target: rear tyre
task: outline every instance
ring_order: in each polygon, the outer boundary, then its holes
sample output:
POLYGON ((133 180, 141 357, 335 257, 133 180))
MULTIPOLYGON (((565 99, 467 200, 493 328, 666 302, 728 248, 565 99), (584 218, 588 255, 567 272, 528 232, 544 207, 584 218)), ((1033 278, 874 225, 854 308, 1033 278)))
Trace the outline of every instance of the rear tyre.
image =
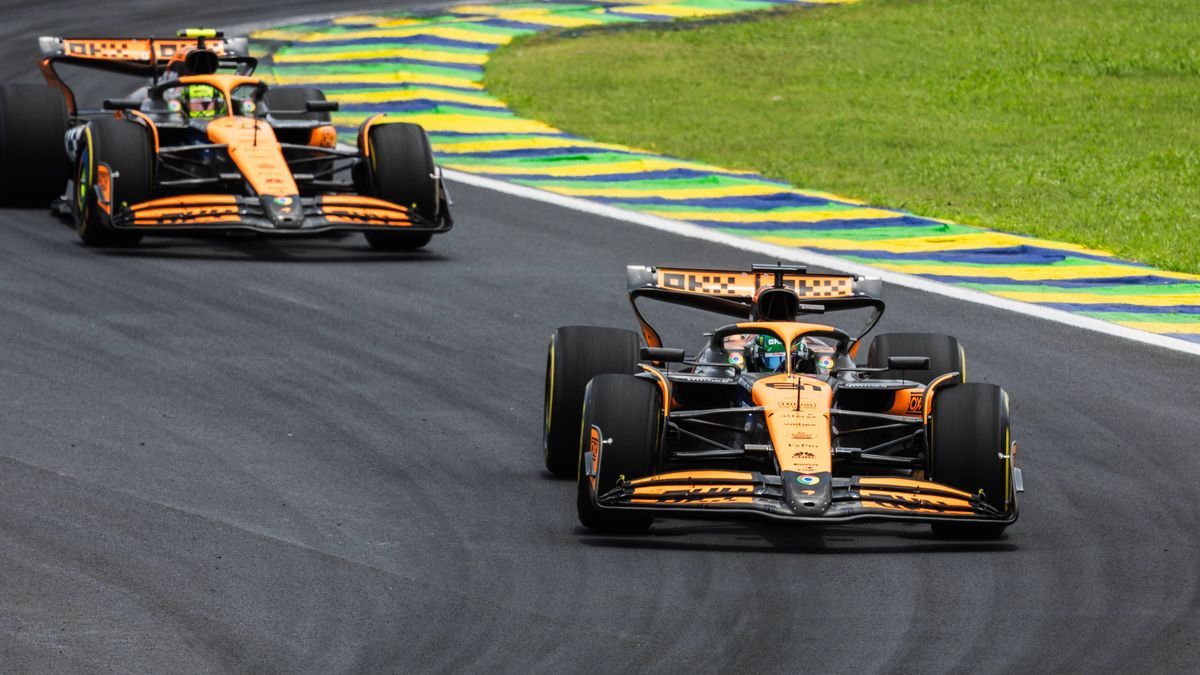
POLYGON ((48 206, 53 199, 61 194, 71 172, 71 167, 65 145, 65 135, 69 127, 67 103, 59 89, 41 85, 10 84, 0 86, 0 206, 48 206))
POLYGON ((965 355, 956 338, 947 335, 916 333, 889 333, 876 336, 871 343, 868 354, 868 367, 886 368, 889 356, 925 356, 930 358, 929 370, 886 370, 872 376, 879 379, 902 379, 927 384, 941 375, 952 372, 959 372, 958 382, 965 382, 965 355))
MULTIPOLYGON (((360 139, 359 146, 367 150, 368 161, 356 176, 357 187, 360 192, 407 207, 429 222, 437 222, 440 208, 440 198, 431 146, 423 128, 416 124, 404 123, 389 123, 370 126, 367 139, 360 139)), ((365 236, 369 244, 375 249, 391 251, 405 251, 418 249, 428 244, 432 237, 432 233, 388 232, 366 232, 365 236)))
POLYGON ((628 480, 653 475, 658 463, 662 418, 662 394, 657 385, 630 375, 606 374, 596 376, 586 388, 578 465, 577 492, 577 510, 580 523, 589 529, 614 533, 637 533, 646 531, 653 523, 653 516, 635 513, 610 512, 599 509, 593 501, 591 483, 584 465, 584 450, 590 443, 591 430, 595 427, 601 439, 598 462, 594 465, 596 472, 595 495, 601 495, 614 488, 619 480, 628 480))
MULTIPOLYGON (((263 101, 270 111, 305 111, 307 101, 327 101, 325 94, 318 88, 284 86, 286 87, 272 87, 265 93, 263 101)), ((271 112, 272 116, 282 120, 316 121, 328 123, 332 120, 329 112, 318 112, 280 113, 271 112)))
MULTIPOLYGON (((1011 439, 1007 395, 996 385, 981 383, 967 383, 939 389, 934 393, 930 421, 929 479, 983 497, 987 503, 1003 513, 1010 510, 1012 499, 1011 439)), ((933 532, 939 536, 965 538, 995 538, 1002 534, 1008 524, 990 523, 933 523, 933 532)))
MULTIPOLYGON (((264 96, 263 102, 270 111, 305 111, 297 113, 271 113, 273 117, 282 120, 319 122, 327 124, 331 122, 330 112, 306 112, 307 101, 327 101, 326 97, 322 90, 315 88, 286 86, 269 88, 264 96)), ((307 144, 311 137, 311 129, 290 130, 286 129, 276 129, 275 133, 282 141, 300 144, 307 144)), ((331 180, 335 176, 323 174, 334 166, 333 160, 326 162, 313 162, 297 165, 296 170, 302 173, 312 173, 320 175, 324 180, 331 180)), ((290 160, 312 157, 316 154, 309 151, 284 149, 285 159, 290 160)))
POLYGON ((634 374, 639 356, 640 338, 633 331, 612 328, 584 326, 568 326, 557 329, 550 339, 545 380, 543 449, 545 466, 554 476, 569 477, 575 475, 580 448, 581 413, 585 389, 592 378, 606 373, 634 374))
POLYGON ((108 222, 95 197, 94 179, 98 163, 108 164, 114 175, 112 182, 112 208, 114 213, 124 205, 130 205, 150 200, 153 187, 154 151, 148 131, 138 123, 114 118, 95 119, 87 125, 81 140, 79 156, 76 166, 74 209, 77 232, 85 245, 99 247, 136 245, 142 239, 140 234, 116 230, 108 222))

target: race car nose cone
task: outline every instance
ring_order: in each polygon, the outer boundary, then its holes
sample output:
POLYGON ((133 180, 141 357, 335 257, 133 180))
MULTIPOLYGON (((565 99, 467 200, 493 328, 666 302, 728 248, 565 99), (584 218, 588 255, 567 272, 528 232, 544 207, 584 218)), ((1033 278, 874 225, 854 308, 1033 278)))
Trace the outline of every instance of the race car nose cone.
POLYGON ((269 217, 276 228, 283 229, 297 229, 301 226, 303 219, 300 196, 263 196, 261 199, 264 212, 269 217))
POLYGON ((832 502, 832 485, 831 474, 827 472, 812 474, 803 474, 784 470, 782 478, 786 502, 797 515, 806 516, 820 515, 829 509, 832 502))

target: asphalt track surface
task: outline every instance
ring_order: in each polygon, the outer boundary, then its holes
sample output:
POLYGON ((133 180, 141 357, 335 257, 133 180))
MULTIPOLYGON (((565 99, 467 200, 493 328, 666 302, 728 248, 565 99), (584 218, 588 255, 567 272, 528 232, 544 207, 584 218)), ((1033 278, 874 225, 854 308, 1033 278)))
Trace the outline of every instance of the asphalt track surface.
MULTIPOLYGON (((386 256, 371 252, 358 237, 312 242, 151 241, 136 251, 85 250, 68 227, 41 209, 0 211, 0 670, 7 672, 635 671, 1194 671, 1200 651, 1200 362, 1196 358, 890 286, 884 330, 945 330, 966 344, 970 379, 1001 383, 1010 391, 1026 487, 1020 520, 1005 540, 990 543, 938 542, 917 526, 878 525, 822 530, 663 520, 645 537, 592 536, 575 525, 572 483, 549 478, 540 469, 540 423, 545 341, 555 325, 577 323, 632 326, 622 291, 625 263, 743 266, 759 261, 743 252, 454 184, 458 226, 420 255, 386 256)), ((219 0, 195 5, 69 2, 3 9, 0 77, 30 79, 36 34, 168 31, 184 23, 236 23, 320 12, 326 4, 303 1, 269 8, 219 0)))

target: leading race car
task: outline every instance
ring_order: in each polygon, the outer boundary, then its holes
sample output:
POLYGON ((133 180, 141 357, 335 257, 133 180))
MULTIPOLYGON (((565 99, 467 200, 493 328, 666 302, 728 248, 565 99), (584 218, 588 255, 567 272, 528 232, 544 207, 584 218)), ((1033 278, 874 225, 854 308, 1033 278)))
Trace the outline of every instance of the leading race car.
POLYGON ((628 267, 628 293, 642 332, 589 326, 559 327, 550 341, 545 392, 544 460, 552 474, 577 477, 577 514, 583 526, 601 531, 632 532, 647 530, 655 517, 758 517, 794 523, 831 523, 885 519, 928 522, 939 536, 997 537, 1018 517, 1017 496, 1022 484, 1010 431, 1008 396, 998 385, 966 382, 964 353, 955 338, 945 335, 897 333, 876 335, 868 348, 865 367, 855 363, 863 338, 884 313, 880 281, 856 276, 807 274, 803 267, 755 266, 749 271, 628 267), (742 319, 715 329, 695 354, 663 347, 659 333, 646 321, 636 301, 654 299, 742 319), (854 333, 802 320, 802 316, 853 309, 868 316, 865 328, 854 333))
POLYGON ((374 116, 360 126, 356 149, 339 147, 329 113, 338 109, 317 89, 297 87, 273 88, 252 75, 257 61, 248 55, 246 38, 227 38, 212 29, 187 29, 176 39, 130 38, 41 38, 42 71, 50 86, 0 85, 0 203, 46 203, 58 194, 57 208, 73 218, 81 240, 92 246, 135 245, 143 235, 191 235, 216 232, 240 232, 289 237, 320 235, 343 231, 363 232, 372 247, 387 250, 419 249, 452 225, 446 193, 423 128, 374 116), (63 65, 143 77, 148 83, 125 98, 104 100, 104 110, 83 110, 57 69, 63 65))

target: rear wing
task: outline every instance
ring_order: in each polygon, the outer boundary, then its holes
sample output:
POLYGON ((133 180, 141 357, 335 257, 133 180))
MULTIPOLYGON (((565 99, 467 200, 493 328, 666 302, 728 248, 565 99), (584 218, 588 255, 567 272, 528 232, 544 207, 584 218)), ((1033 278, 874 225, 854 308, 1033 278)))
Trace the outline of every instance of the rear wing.
POLYGON ((753 265, 751 271, 641 266, 627 266, 627 293, 648 345, 661 347, 661 338, 643 317, 637 305, 638 298, 647 298, 744 319, 751 319, 761 288, 785 288, 791 290, 805 306, 819 306, 821 312, 867 308, 877 310, 858 337, 866 334, 882 315, 885 305, 882 299, 882 283, 880 279, 851 275, 827 274, 808 274, 805 267, 777 265, 753 265))
POLYGON ((63 91, 72 114, 76 109, 74 96, 54 67, 61 63, 148 78, 155 82, 173 66, 184 63, 184 58, 190 51, 205 50, 215 55, 220 66, 237 68, 239 74, 247 75, 253 72, 258 62, 248 55, 249 39, 245 37, 225 37, 222 33, 208 29, 187 29, 180 32, 180 37, 168 38, 140 37, 86 38, 44 36, 39 38, 39 46, 42 54, 41 69, 47 82, 63 91))

